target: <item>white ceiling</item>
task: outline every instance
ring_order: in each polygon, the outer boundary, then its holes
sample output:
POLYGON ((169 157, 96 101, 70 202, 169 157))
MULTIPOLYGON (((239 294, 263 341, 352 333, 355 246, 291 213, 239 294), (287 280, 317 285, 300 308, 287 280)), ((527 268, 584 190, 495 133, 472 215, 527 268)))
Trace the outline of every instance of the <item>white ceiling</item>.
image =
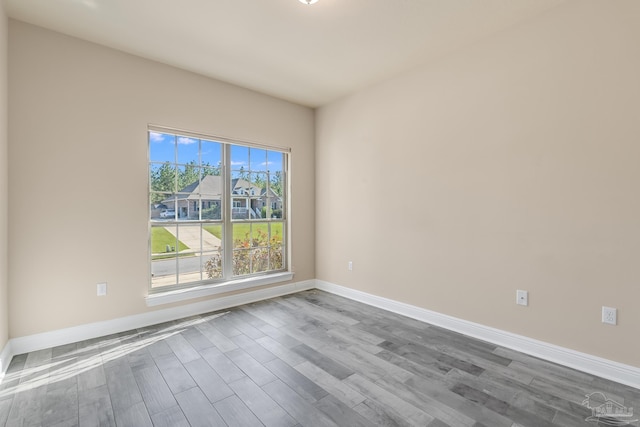
POLYGON ((137 55, 312 107, 320 106, 420 64, 427 62, 486 36, 528 19, 566 0, 320 0, 312 6, 302 4, 297 0, 4 0, 10 17, 137 55))

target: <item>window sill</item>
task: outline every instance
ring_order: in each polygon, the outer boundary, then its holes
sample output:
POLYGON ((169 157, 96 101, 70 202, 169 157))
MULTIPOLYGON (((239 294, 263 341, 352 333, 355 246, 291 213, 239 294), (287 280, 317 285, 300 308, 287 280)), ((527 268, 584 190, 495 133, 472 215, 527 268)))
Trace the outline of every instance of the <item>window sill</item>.
POLYGON ((233 280, 220 284, 203 285, 190 288, 174 290, 149 294, 146 298, 146 303, 149 307, 172 303, 219 294, 261 286, 288 281, 293 279, 294 274, 290 272, 283 272, 281 273, 271 274, 262 276, 233 280))

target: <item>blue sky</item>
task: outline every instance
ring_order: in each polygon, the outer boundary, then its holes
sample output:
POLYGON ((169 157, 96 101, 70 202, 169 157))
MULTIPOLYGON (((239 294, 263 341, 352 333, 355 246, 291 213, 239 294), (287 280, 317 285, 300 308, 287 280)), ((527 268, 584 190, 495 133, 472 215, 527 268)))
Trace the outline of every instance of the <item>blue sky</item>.
MULTIPOLYGON (((155 132, 149 132, 150 150, 150 162, 175 162, 175 148, 177 143, 178 164, 186 164, 193 160, 198 164, 198 151, 201 146, 202 163, 217 166, 222 161, 222 144, 210 140, 193 138, 155 132)), ((275 171, 282 170, 282 153, 275 151, 231 145, 231 162, 232 170, 236 171, 242 168, 246 171, 275 171)))

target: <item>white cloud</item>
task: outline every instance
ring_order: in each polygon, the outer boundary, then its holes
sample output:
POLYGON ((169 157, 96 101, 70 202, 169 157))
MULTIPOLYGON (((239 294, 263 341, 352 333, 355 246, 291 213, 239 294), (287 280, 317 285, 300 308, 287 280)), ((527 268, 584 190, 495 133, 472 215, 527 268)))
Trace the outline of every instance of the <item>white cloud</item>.
POLYGON ((231 162, 231 166, 242 166, 248 164, 244 161, 236 162, 232 161, 231 162))
POLYGON ((188 145, 197 143, 197 140, 195 139, 190 138, 186 137, 179 137, 178 140, 178 144, 188 145))
POLYGON ((163 142, 164 140, 164 135, 160 133, 154 132, 150 132, 150 140, 153 142, 163 142))

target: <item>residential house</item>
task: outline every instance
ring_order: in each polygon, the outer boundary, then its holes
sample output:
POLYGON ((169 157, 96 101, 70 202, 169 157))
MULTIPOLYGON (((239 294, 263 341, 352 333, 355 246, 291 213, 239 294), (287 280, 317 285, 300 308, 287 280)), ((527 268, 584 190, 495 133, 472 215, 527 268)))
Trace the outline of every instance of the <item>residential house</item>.
MULTIPOLYGON (((221 219, 221 211, 222 177, 214 175, 206 175, 201 179, 181 189, 173 197, 163 200, 162 205, 175 208, 179 219, 190 219, 199 218, 200 210, 203 209, 203 218, 221 219)), ((272 190, 240 178, 236 178, 231 181, 232 201, 232 219, 256 219, 265 218, 271 213, 282 209, 283 199, 272 190), (264 207, 269 208, 263 212, 264 207)), ((159 211, 157 217, 161 216, 159 211)))

